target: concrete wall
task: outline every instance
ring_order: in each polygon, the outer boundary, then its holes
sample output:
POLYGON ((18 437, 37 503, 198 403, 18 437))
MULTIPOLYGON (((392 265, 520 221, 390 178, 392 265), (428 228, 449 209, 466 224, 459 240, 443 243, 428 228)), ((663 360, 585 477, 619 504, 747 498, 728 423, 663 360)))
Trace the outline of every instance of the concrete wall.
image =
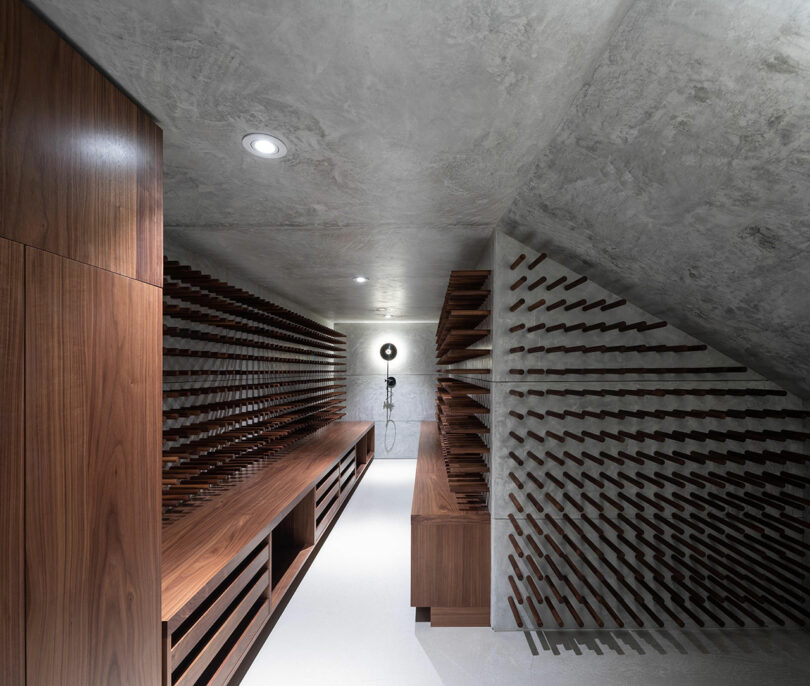
MULTIPOLYGON (((567 292, 563 287, 580 277, 548 258, 529 271, 538 253, 500 233, 495 238, 493 277, 492 488, 493 544, 492 567, 492 620, 494 629, 519 628, 508 602, 510 595, 525 627, 537 626, 528 607, 528 597, 536 597, 528 579, 532 578, 545 600, 535 603, 545 628, 577 629, 578 621, 562 597, 572 605, 584 628, 638 628, 633 611, 646 627, 697 627, 696 616, 706 627, 737 624, 715 601, 752 627, 754 623, 739 607, 752 611, 768 626, 775 621, 748 602, 753 589, 758 601, 789 625, 801 614, 795 608, 807 603, 805 549, 808 533, 799 526, 785 527, 779 503, 767 505, 748 496, 805 497, 809 474, 803 459, 761 459, 762 451, 806 453, 806 417, 737 416, 733 411, 800 410, 807 405, 750 370, 735 372, 652 374, 630 371, 623 374, 580 374, 577 369, 719 368, 736 364, 715 350, 582 353, 547 350, 559 346, 699 345, 698 341, 671 326, 644 331, 526 331, 538 324, 660 321, 628 303, 612 310, 548 307, 558 300, 614 303, 618 298, 588 280, 567 292), (737 479, 766 472, 796 476, 787 486, 698 483, 693 475, 719 474, 737 479), (594 413, 640 410, 669 412, 716 411, 723 416, 599 417, 576 415, 584 410, 594 413), (582 391, 618 391, 624 389, 662 389, 667 392, 655 396, 582 395, 582 391), (751 457, 714 461, 699 457, 711 453, 752 451, 751 457), (786 431, 794 432, 787 437, 739 439, 742 432, 786 431), (739 432, 736 438, 706 438, 706 432, 739 432), (762 389, 776 395, 735 395, 741 389, 762 389), (679 395, 684 389, 714 389, 720 393, 679 395), (640 460, 637 451, 652 455, 638 462, 626 457, 610 461, 622 452, 640 460), (640 484, 638 473, 658 480, 663 485, 640 484), (564 275, 568 281, 549 292, 545 287, 564 275), (776 517, 757 530, 753 517, 763 524, 762 512, 776 517), (679 486, 668 480, 679 474, 693 480, 679 486), (740 558, 723 547, 729 542, 750 559, 740 558), (637 432, 666 432, 666 436, 639 438, 637 432), (600 596, 615 610, 617 620, 597 601, 600 596), (509 267, 522 252, 527 257, 514 271, 509 267), (578 595, 587 599, 602 623, 594 618, 578 595), (739 594, 736 606, 726 600, 728 591, 739 594), (529 312, 527 308, 542 297, 548 302, 529 312), (530 292, 527 287, 543 276, 547 280, 530 292), (714 506, 692 499, 692 494, 714 501, 714 506), (686 610, 673 600, 669 589, 678 594, 686 610), (707 553, 730 565, 726 569, 709 557, 707 553), (683 510, 660 503, 677 501, 683 510), (673 525, 685 532, 673 538, 673 525), (673 569, 685 575, 673 580, 673 569), (563 389, 578 394, 555 395, 563 389), (793 593, 793 606, 783 599, 793 593), (528 353, 536 345, 547 349, 528 353), (710 568, 723 572, 715 578, 710 568)), ((796 504, 783 508, 788 515, 806 519, 808 509, 796 504)))
POLYGON ((337 323, 334 327, 347 335, 347 420, 375 420, 376 458, 413 458, 417 457, 420 421, 435 419, 435 322, 419 323, 374 322, 370 323, 337 323), (397 357, 390 363, 390 373, 398 380, 393 392, 393 405, 386 434, 386 410, 383 406, 386 395, 385 379, 386 365, 379 353, 380 347, 387 342, 393 343, 398 349, 397 357))

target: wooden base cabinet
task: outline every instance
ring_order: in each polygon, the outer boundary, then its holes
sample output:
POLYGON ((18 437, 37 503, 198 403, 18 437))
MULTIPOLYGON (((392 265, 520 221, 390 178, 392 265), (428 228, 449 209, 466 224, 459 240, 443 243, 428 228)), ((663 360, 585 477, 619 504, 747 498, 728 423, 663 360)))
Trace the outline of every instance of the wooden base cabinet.
POLYGON ((280 613, 327 533, 372 460, 374 447, 373 424, 366 422, 335 422, 303 439, 281 459, 264 467, 234 487, 167 525, 163 532, 163 686, 230 683, 267 622, 280 613))
POLYGON ((488 512, 462 510, 449 487, 436 422, 422 422, 411 518, 411 606, 418 608, 430 608, 431 626, 490 626, 490 517, 488 512))

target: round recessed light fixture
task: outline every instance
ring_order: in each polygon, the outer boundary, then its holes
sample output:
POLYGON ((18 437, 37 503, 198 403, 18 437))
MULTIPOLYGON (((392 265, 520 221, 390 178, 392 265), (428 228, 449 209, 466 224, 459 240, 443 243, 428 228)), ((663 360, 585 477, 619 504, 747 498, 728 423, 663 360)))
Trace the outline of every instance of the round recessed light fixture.
POLYGON ((271 159, 277 159, 283 157, 287 154, 287 146, 277 137, 264 133, 252 133, 245 135, 242 139, 243 147, 251 153, 259 157, 271 159))
POLYGON ((359 284, 361 284, 365 283, 369 280, 367 277, 360 275, 354 277, 354 281, 359 284))
POLYGON ((390 319, 394 316, 392 314, 388 313, 384 315, 385 320, 386 319, 390 319))

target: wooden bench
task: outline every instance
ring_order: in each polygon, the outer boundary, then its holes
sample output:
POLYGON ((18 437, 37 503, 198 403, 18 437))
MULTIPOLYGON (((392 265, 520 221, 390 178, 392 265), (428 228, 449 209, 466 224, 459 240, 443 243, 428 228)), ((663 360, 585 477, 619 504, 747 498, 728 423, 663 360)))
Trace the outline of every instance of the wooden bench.
POLYGON ((431 626, 490 626, 490 516, 488 512, 461 510, 449 486, 436 422, 424 421, 421 426, 411 518, 411 606, 430 609, 431 626))
POLYGON ((285 455, 164 528, 162 546, 163 686, 203 683, 227 684, 266 623, 271 619, 367 468, 374 453, 374 431, 372 422, 335 422, 304 439, 285 455))

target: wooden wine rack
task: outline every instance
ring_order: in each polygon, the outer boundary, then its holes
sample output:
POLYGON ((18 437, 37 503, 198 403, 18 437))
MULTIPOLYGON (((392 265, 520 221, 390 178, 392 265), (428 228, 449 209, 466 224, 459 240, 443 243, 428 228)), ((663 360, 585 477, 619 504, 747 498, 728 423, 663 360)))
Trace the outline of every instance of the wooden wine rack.
POLYGON ((488 501, 489 444, 487 439, 489 428, 486 418, 491 410, 481 399, 489 395, 488 387, 453 378, 457 375, 489 375, 489 367, 477 366, 492 350, 484 344, 491 332, 483 326, 490 316, 490 310, 485 308, 491 292, 485 288, 491 275, 489 270, 471 270, 451 273, 437 329, 436 340, 436 355, 441 375, 437 381, 436 404, 436 416, 448 482, 460 509, 467 511, 487 511, 488 501), (456 367, 461 363, 475 366, 456 367))
POLYGON ((299 440, 345 415, 345 336, 295 312, 174 261, 164 260, 163 513, 167 523, 275 460, 299 440))
POLYGON ((526 252, 514 259, 506 253, 498 263, 509 274, 496 324, 503 333, 504 381, 509 387, 507 421, 497 431, 504 453, 498 466, 506 484, 497 502, 500 599, 517 628, 571 628, 775 626, 806 625, 810 619, 808 583, 808 491, 810 487, 808 414, 799 400, 659 320, 653 318, 540 255, 526 252))

